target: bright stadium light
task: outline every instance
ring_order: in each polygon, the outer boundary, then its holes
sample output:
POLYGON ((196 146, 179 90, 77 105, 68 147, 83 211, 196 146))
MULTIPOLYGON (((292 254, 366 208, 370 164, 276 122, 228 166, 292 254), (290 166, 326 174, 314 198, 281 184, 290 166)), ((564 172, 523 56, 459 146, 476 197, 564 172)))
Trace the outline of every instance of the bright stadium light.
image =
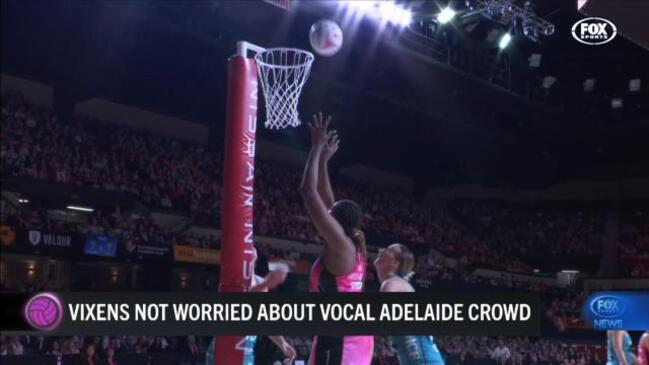
POLYGON ((19 201, 17 202, 24 204, 29 203, 29 200, 27 199, 21 198, 17 200, 19 201))
POLYGON ((389 1, 384 1, 386 2, 382 2, 379 8, 379 11, 382 18, 387 21, 393 21, 399 9, 393 2, 389 1))
POLYGON ((73 210, 87 212, 93 212, 94 210, 95 209, 91 208, 79 206, 68 205, 66 208, 70 210, 73 210))
POLYGON ((447 23, 453 19, 456 14, 456 13, 452 8, 448 7, 446 7, 438 14, 437 19, 441 25, 447 23))
POLYGON ((346 1, 345 4, 351 8, 352 8, 358 11, 362 11, 364 12, 369 10, 376 5, 376 1, 374 0, 354 0, 350 1, 346 1))
POLYGON ((500 49, 504 49, 508 46, 511 41, 512 38, 510 34, 509 33, 505 33, 500 39, 499 43, 499 47, 500 49))
POLYGON ((359 14, 367 15, 374 18, 376 17, 380 18, 383 23, 390 23, 396 25, 407 26, 412 23, 413 13, 409 10, 398 5, 393 1, 363 0, 342 1, 341 3, 346 5, 350 9, 359 14))
POLYGON ((380 3, 379 10, 380 15, 383 20, 391 23, 400 25, 405 26, 409 25, 412 21, 413 13, 409 10, 401 7, 390 1, 380 3))
POLYGON ((401 9, 400 11, 400 15, 398 20, 397 23, 403 26, 407 26, 411 24, 413 15, 412 16, 412 12, 406 9, 401 9))

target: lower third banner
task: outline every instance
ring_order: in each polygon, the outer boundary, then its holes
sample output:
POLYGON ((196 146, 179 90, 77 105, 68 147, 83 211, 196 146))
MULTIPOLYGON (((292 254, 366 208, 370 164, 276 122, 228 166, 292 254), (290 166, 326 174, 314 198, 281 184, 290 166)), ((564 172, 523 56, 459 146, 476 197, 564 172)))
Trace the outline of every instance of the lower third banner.
POLYGON ((351 294, 293 293, 76 293, 40 293, 30 297, 2 298, 3 308, 3 316, 23 317, 23 321, 11 320, 12 326, 3 331, 39 331, 57 335, 83 334, 88 335, 117 334, 168 335, 426 335, 434 334, 473 335, 539 335, 540 310, 538 295, 524 292, 464 292, 438 291, 433 293, 373 293, 351 294))

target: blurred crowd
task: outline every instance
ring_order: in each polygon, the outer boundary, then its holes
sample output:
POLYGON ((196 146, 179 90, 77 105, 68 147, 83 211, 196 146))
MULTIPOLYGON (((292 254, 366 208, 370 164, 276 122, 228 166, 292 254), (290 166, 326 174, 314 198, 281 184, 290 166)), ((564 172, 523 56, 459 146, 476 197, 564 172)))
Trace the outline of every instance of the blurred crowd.
POLYGON ((532 339, 528 337, 511 337, 505 338, 483 337, 466 337, 455 336, 451 337, 440 337, 437 344, 448 353, 459 357, 463 363, 472 359, 489 358, 495 360, 500 364, 514 364, 512 365, 545 363, 558 364, 603 364, 605 360, 601 351, 602 347, 598 347, 587 345, 571 345, 557 340, 541 339, 532 339))
POLYGON ((635 277, 645 276, 649 275, 649 212, 638 211, 624 216, 621 224, 619 242, 618 246, 623 258, 621 264, 622 273, 626 276, 635 277))
POLYGON ((127 247, 132 245, 143 244, 157 246, 168 246, 172 242, 171 235, 156 222, 148 212, 130 213, 124 213, 118 206, 111 211, 98 209, 83 214, 87 221, 81 222, 76 222, 63 215, 43 209, 26 205, 14 214, 6 214, 3 218, 3 223, 19 229, 36 229, 54 232, 62 232, 74 234, 90 234, 111 235, 115 237, 127 247))
MULTIPOLYGON (((530 290, 554 295, 545 306, 547 318, 577 318, 584 298, 582 292, 567 290, 555 293, 551 287, 510 278, 488 278, 471 274, 467 267, 479 265, 514 272, 532 272, 523 259, 541 252, 548 255, 599 254, 604 236, 605 211, 571 206, 547 206, 471 201, 434 202, 416 199, 407 192, 366 185, 337 177, 333 184, 338 198, 353 198, 364 208, 366 233, 371 246, 394 241, 430 245, 454 260, 452 264, 432 253, 418 257, 416 285, 425 288, 439 281, 456 282, 530 290)), ((148 208, 183 212, 196 224, 210 226, 219 221, 223 165, 220 151, 151 133, 79 117, 72 120, 59 120, 52 110, 33 106, 17 94, 2 97, 0 145, 1 177, 22 177, 132 194, 148 208)), ((176 234, 161 227, 148 211, 126 211, 118 206, 110 210, 98 209, 86 215, 86 223, 74 223, 48 213, 47 209, 26 205, 19 211, 3 218, 3 223, 19 228, 114 235, 127 246, 142 244, 170 247, 174 243, 206 248, 219 248, 219 240, 215 235, 192 233, 176 234)), ((261 159, 257 161, 255 183, 255 234, 306 242, 321 242, 303 207, 298 188, 302 173, 299 169, 261 159)), ((116 354, 130 353, 141 354, 177 352, 202 356, 210 338, 145 336, 89 337, 2 337, 0 341, 1 355, 44 354, 73 354, 99 356, 107 360, 116 354)), ((554 340, 522 338, 462 337, 438 337, 436 341, 442 352, 463 362, 472 359, 498 359, 505 356, 507 365, 546 363, 568 365, 602 364, 601 353, 592 346, 567 344, 554 340)), ((649 275, 649 212, 638 210, 624 214, 620 222, 619 249, 622 273, 634 277, 649 275)), ((314 255, 294 250, 282 250, 267 244, 257 244, 257 248, 267 257, 281 257, 289 260, 314 259, 314 255)), ((379 364, 394 364, 396 358, 386 339, 377 338, 376 355, 379 364)), ((311 340, 307 338, 291 338, 292 343, 303 357, 307 356, 311 340)))
MULTIPOLYGON (((62 232, 76 234, 97 234, 114 236, 130 250, 138 244, 170 248, 174 244, 195 247, 215 249, 220 249, 220 241, 215 234, 194 232, 187 232, 179 234, 172 234, 159 225, 149 212, 126 213, 118 207, 109 212, 100 209, 84 214, 88 221, 82 223, 72 222, 45 209, 24 206, 13 214, 3 214, 2 223, 18 229, 36 229, 54 232, 62 232)), ((290 261, 297 261, 301 259, 314 260, 317 256, 293 249, 281 249, 264 243, 256 242, 256 248, 267 257, 281 258, 290 261)))
POLYGON ((2 355, 17 355, 34 354, 57 355, 84 354, 88 347, 93 347, 96 354, 106 355, 107 351, 112 350, 114 354, 128 353, 143 354, 173 352, 198 353, 205 352, 211 338, 204 337, 186 336, 98 336, 91 337, 77 336, 58 337, 48 336, 0 336, 2 355))
POLYGON ((7 97, 2 99, 2 175, 23 176, 63 183, 89 186, 106 190, 127 192, 137 195, 139 199, 150 206, 171 208, 194 211, 211 208, 219 203, 218 195, 220 182, 221 158, 198 146, 185 143, 159 135, 81 118, 61 122, 50 110, 31 106, 19 97, 7 97))
MULTIPOLYGON (((71 336, 66 337, 42 336, 0 336, 0 355, 77 355, 84 358, 93 357, 109 364, 111 358, 116 364, 122 354, 187 354, 201 361, 212 337, 180 336, 71 336)), ((532 337, 483 337, 461 336, 435 336, 435 341, 447 363, 470 363, 474 360, 493 360, 496 364, 510 365, 537 364, 580 365, 596 365, 604 363, 605 347, 601 345, 570 343, 554 339, 544 339, 532 337)), ((398 361, 387 337, 376 337, 375 346, 374 363, 381 365, 397 365, 398 361)), ((270 341, 260 337, 256 346, 257 359, 269 364, 282 360, 282 355, 270 341)), ((308 359, 312 338, 302 337, 288 337, 287 339, 296 350, 299 359, 308 359)))
MULTIPOLYGON (((7 95, 2 98, 1 176, 27 177, 61 183, 81 185, 133 194, 148 207, 186 212, 196 223, 210 225, 219 221, 222 177, 222 153, 217 149, 211 149, 152 133, 80 117, 69 120, 59 120, 52 110, 33 106, 19 95, 7 95)), ((604 211, 567 207, 551 207, 527 206, 493 202, 457 201, 443 203, 417 199, 403 191, 381 189, 336 177, 334 185, 338 198, 351 198, 359 202, 365 211, 365 229, 371 245, 394 241, 429 244, 446 254, 462 258, 472 264, 488 265, 516 272, 532 271, 519 259, 540 251, 551 254, 594 254, 600 251, 603 239, 604 211)), ((319 242, 320 238, 306 215, 297 189, 301 176, 299 169, 259 159, 256 170, 255 219, 256 234, 307 242, 319 242)), ((173 237, 146 215, 124 215, 119 212, 97 213, 89 230, 117 230, 126 240, 144 238, 164 244, 173 240, 202 247, 215 247, 219 244, 214 237, 173 237)), ((638 212, 622 223, 621 256, 633 258, 624 268, 626 274, 637 276, 648 274, 647 260, 635 260, 648 255, 649 236, 647 212, 638 212)))
POLYGON ((552 290, 552 286, 546 285, 540 281, 533 281, 511 275, 507 275, 498 277, 491 277, 480 275, 476 275, 472 269, 467 264, 467 260, 458 260, 455 264, 451 265, 444 259, 436 259, 431 255, 419 257, 415 270, 416 274, 414 280, 417 287, 425 289, 439 287, 439 282, 450 282, 486 287, 500 287, 546 293, 552 290))

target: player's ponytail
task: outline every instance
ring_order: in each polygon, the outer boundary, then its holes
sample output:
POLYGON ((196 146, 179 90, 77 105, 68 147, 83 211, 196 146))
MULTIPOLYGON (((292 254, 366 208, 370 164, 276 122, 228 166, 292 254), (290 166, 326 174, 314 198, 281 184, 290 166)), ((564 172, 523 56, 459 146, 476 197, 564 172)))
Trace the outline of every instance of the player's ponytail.
POLYGON ((414 274, 415 274, 413 270, 415 265, 415 260, 414 255, 410 249, 406 246, 402 244, 396 244, 399 246, 400 252, 396 258, 399 262, 399 266, 396 271, 395 274, 402 278, 406 280, 410 280, 414 274))
POLYGON ((333 207, 331 209, 331 214, 339 223, 342 227, 344 231, 352 240, 356 248, 360 250, 365 258, 367 257, 367 253, 365 236, 363 232, 360 228, 363 215, 361 207, 358 204, 351 200, 341 200, 334 203, 333 207))
POLYGON ((367 258, 367 254, 366 239, 363 231, 359 229, 353 229, 350 236, 356 248, 360 250, 363 255, 364 258, 367 258))

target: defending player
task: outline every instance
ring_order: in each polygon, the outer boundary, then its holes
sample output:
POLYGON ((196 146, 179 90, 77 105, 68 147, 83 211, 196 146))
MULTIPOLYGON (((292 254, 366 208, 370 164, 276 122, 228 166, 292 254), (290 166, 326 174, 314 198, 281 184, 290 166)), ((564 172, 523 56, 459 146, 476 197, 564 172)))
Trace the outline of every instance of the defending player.
MULTIPOLYGON (((366 250, 364 234, 360 229, 362 217, 362 210, 358 204, 350 200, 343 200, 334 203, 334 196, 330 185, 326 163, 338 148, 339 142, 336 131, 327 131, 331 118, 324 119, 320 112, 309 125, 312 144, 300 188, 306 209, 320 235, 324 238, 325 243, 320 256, 315 262, 311 270, 309 290, 313 292, 363 292, 366 272, 366 250)), ((373 353, 373 336, 315 336, 309 359, 309 365, 370 365, 373 353)))
MULTIPOLYGON (((270 272, 263 278, 255 274, 253 277, 252 287, 250 288, 250 292, 267 292, 279 286, 286 280, 287 272, 282 270, 275 270, 270 272)), ((276 344, 280 349, 285 358, 284 362, 289 364, 293 362, 297 354, 294 348, 287 342, 283 336, 269 336, 272 342, 276 344)), ((254 347, 256 342, 257 336, 246 336, 243 345, 245 352, 244 365, 254 365, 254 347)), ((205 365, 215 365, 215 338, 213 338, 206 352, 205 365)), ((253 268, 257 258, 255 249, 255 260, 253 268)))
MULTIPOLYGON (((381 285, 380 292, 413 292, 415 291, 408 279, 412 276, 415 263, 415 258, 411 251, 404 245, 395 243, 385 249, 381 249, 378 256, 374 262, 381 285)), ((444 361, 440 352, 435 344, 432 336, 390 336, 390 341, 393 347, 396 351, 400 365, 444 365, 444 361)))
POLYGON ((607 332, 607 365, 635 365, 635 357, 631 351, 632 341, 630 336, 627 331, 621 330, 612 330, 607 332))

